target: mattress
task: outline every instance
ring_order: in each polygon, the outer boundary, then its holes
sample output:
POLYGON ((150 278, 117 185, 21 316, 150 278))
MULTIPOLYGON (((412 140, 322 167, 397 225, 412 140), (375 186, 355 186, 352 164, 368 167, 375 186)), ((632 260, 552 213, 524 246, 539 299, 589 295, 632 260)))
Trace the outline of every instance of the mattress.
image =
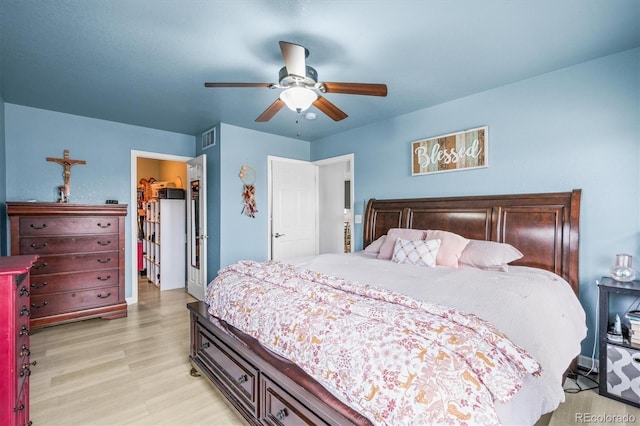
MULTIPOLYGON (((569 284, 557 275, 540 269, 525 267, 510 267, 508 272, 489 271, 463 266, 458 268, 440 267, 431 268, 390 262, 361 252, 352 254, 331 254, 290 260, 286 262, 301 271, 311 271, 346 280, 350 283, 406 296, 411 300, 426 302, 478 317, 490 323, 516 345, 537 361, 542 371, 526 375, 517 392, 504 403, 497 401, 493 403, 499 421, 504 424, 533 424, 544 414, 554 410, 564 399, 562 384, 563 373, 580 351, 580 343, 586 335, 585 314, 569 284)), ((207 297, 214 297, 215 286, 210 286, 207 297)), ((346 403, 344 396, 335 395, 346 403)), ((235 300, 236 307, 242 302, 235 300)))

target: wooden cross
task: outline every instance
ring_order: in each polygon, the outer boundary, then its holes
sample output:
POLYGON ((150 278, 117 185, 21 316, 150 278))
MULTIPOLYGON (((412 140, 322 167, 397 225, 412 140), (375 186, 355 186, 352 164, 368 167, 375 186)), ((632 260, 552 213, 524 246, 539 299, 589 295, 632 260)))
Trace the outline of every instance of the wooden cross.
POLYGON ((69 189, 69 185, 71 173, 71 167, 77 164, 86 164, 86 161, 82 160, 75 160, 69 158, 69 150, 65 148, 64 153, 64 158, 57 158, 47 157, 46 160, 50 162, 54 162, 59 164, 64 167, 63 178, 64 176, 64 196, 65 200, 69 198, 70 193, 69 189))

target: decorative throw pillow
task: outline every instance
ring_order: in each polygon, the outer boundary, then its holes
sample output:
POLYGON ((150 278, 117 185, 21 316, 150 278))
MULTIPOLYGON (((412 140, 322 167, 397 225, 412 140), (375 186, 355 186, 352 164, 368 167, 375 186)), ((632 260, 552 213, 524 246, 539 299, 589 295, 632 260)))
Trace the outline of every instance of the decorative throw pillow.
POLYGON ((508 271, 508 264, 523 257, 522 253, 510 244, 490 241, 478 240, 471 240, 460 256, 459 263, 487 270, 508 271))
POLYGON ((424 266, 435 267, 437 254, 442 240, 437 239, 433 240, 406 240, 401 238, 397 238, 395 243, 393 255, 391 260, 396 263, 404 263, 424 266))
POLYGON ((385 234, 377 239, 367 246, 364 250, 365 253, 372 254, 378 254, 380 250, 380 249, 387 237, 385 234))
POLYGON ((397 238, 402 238, 406 240, 421 240, 425 239, 426 231, 402 228, 392 228, 387 232, 387 237, 381 247, 377 257, 379 259, 391 259, 394 249, 395 242, 397 238))
POLYGON ((441 239, 441 244, 436 261, 437 265, 449 266, 456 268, 458 267, 458 261, 463 251, 468 244, 470 240, 451 232, 439 230, 427 230, 426 239, 441 239))

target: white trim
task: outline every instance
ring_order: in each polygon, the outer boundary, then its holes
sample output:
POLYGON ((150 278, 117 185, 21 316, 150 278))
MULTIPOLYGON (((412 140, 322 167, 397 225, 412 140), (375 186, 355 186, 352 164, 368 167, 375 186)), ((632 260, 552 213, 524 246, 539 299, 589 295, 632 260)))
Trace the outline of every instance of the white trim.
POLYGON ((578 366, 579 366, 587 370, 591 370, 593 367, 593 372, 599 372, 599 360, 583 355, 579 355, 578 358, 578 366))
POLYGON ((345 176, 350 180, 350 202, 351 210, 350 227, 352 235, 351 236, 351 252, 354 252, 355 245, 354 232, 354 188, 355 184, 354 173, 355 163, 354 158, 354 153, 352 153, 315 161, 312 163, 320 167, 331 164, 339 163, 348 161, 350 163, 349 172, 345 176))
POLYGON ((126 298, 126 304, 134 304, 138 302, 138 288, 137 284, 138 280, 137 261, 137 231, 138 227, 137 220, 137 158, 146 158, 159 160, 183 162, 193 159, 193 157, 189 157, 167 154, 135 150, 131 150, 130 170, 131 190, 129 206, 130 216, 130 228, 131 240, 129 248, 129 256, 131 268, 131 297, 126 298))

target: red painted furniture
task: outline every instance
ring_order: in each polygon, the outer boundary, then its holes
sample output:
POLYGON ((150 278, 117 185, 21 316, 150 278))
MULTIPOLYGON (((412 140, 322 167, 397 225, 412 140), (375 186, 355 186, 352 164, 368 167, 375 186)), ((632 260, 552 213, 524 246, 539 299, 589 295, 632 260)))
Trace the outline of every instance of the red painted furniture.
POLYGON ((31 365, 29 344, 30 308, 29 271, 38 256, 34 255, 0 257, 0 425, 19 426, 30 425, 29 414, 29 378, 31 365))

